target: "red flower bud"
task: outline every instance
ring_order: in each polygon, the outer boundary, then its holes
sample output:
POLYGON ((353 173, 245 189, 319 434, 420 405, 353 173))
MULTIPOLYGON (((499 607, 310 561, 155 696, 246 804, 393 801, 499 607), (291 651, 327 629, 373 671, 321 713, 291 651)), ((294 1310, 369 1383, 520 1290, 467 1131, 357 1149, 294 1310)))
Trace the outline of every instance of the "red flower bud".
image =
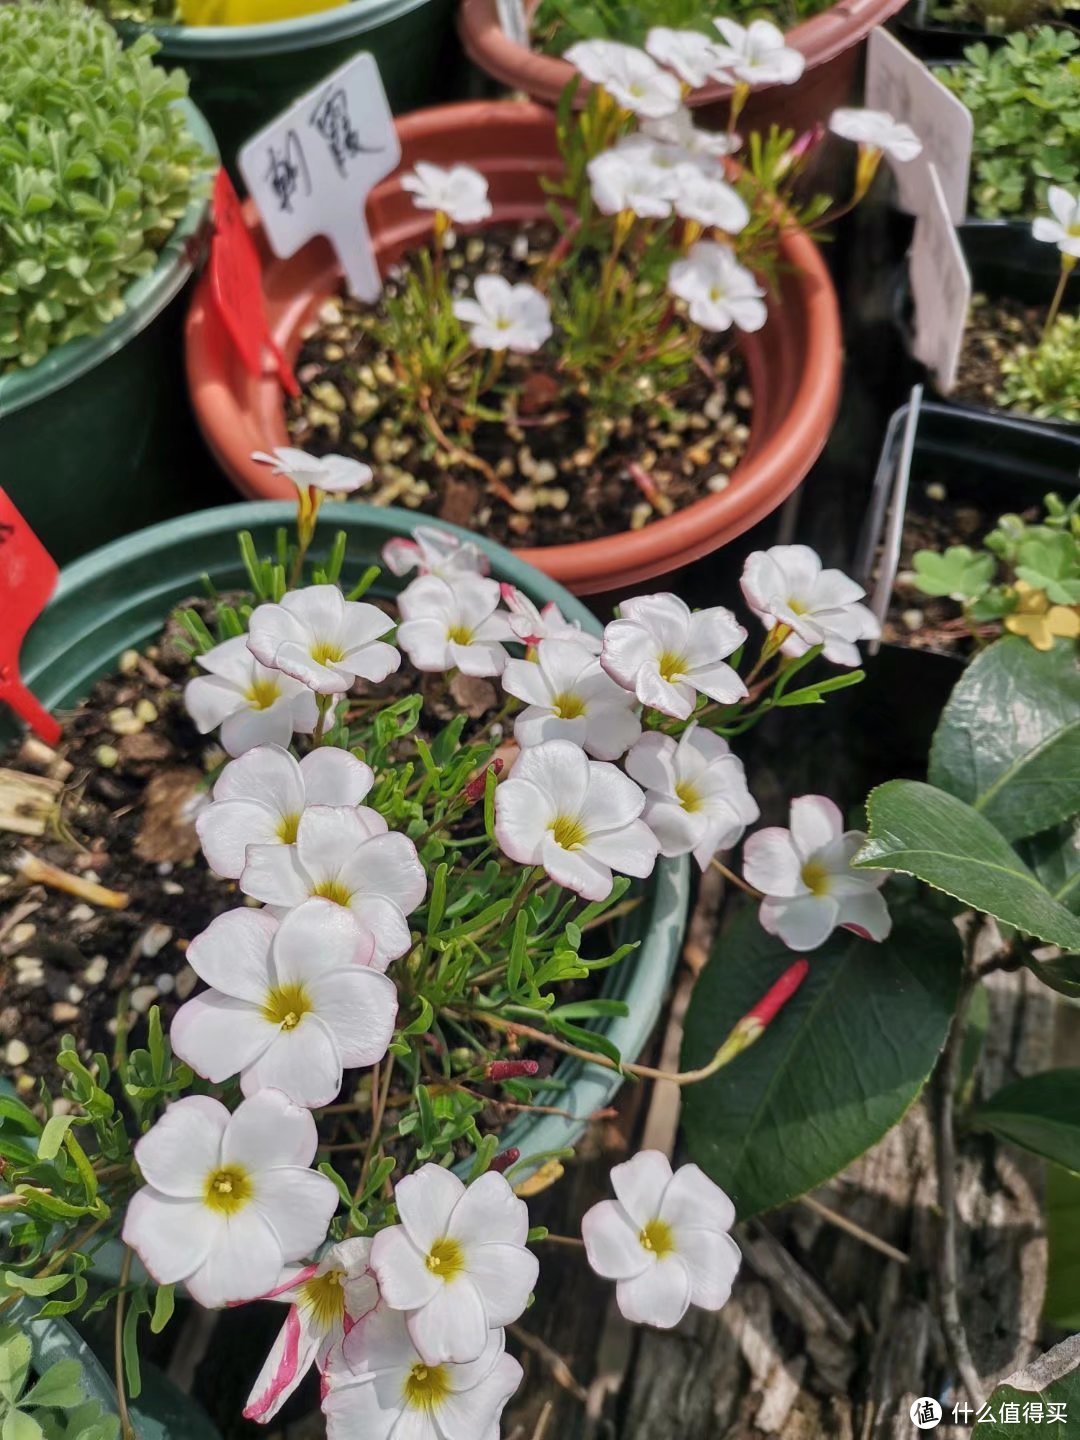
POLYGON ((490 1163, 489 1169, 498 1173, 502 1173, 516 1163, 520 1157, 520 1150, 516 1147, 511 1147, 494 1157, 490 1163))
POLYGON ((502 757, 495 757, 490 763, 476 774, 464 787, 462 793, 468 804, 474 804, 483 799, 486 788, 486 777, 489 769, 497 779, 505 766, 502 757))
POLYGON ((487 1078, 495 1082, 500 1082, 525 1076, 531 1077, 537 1075, 539 1068, 538 1062, 531 1060, 514 1060, 512 1061, 493 1061, 488 1064, 486 1072, 487 1078))

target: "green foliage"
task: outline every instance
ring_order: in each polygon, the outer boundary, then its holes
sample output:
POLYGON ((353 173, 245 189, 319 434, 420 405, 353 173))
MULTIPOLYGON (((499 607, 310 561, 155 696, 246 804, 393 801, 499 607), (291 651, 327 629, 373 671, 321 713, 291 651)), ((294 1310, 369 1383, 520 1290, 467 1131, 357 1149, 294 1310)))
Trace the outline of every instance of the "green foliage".
POLYGON ((1074 1343, 1067 1340, 1035 1361, 1024 1371, 1024 1388, 1020 1389, 1003 1382, 995 1388, 987 1402, 994 1419, 981 1422, 973 1432, 982 1440, 1040 1440, 1056 1428, 1062 1436, 1072 1427, 1076 1415, 1080 1410, 1080 1368, 1076 1364, 1074 1343), (1059 1420, 1051 1422, 1049 1418, 1053 1411, 1051 1407, 1056 1407, 1059 1420))
POLYGON ((183 72, 166 72, 151 61, 158 43, 147 35, 125 50, 108 22, 76 0, 44 0, 0 7, 0 313, 0 369, 34 365, 58 344, 99 331, 125 312, 124 293, 133 281, 154 269, 160 249, 187 208, 210 162, 189 131, 177 102, 187 93, 183 72))
MULTIPOLYGON (((708 1080, 684 1090, 683 1117, 691 1155, 732 1197, 742 1218, 779 1205, 825 1182, 872 1146, 898 1122, 923 1087, 947 1035, 955 1006, 960 970, 960 939, 947 917, 929 907, 900 906, 890 938, 878 945, 840 930, 813 955, 807 979, 754 1046, 708 1080)), ((692 994, 686 1022, 682 1063, 686 1069, 709 1060, 721 1038, 792 962, 791 952, 761 929, 755 914, 747 913, 720 938, 692 994)))
POLYGON ((560 55, 578 40, 610 39, 641 46, 653 26, 697 30, 710 35, 716 34, 711 22, 715 17, 727 16, 746 23, 755 18, 767 18, 785 30, 829 8, 831 0, 781 0, 777 3, 764 4, 759 0, 714 0, 703 7, 700 0, 608 0, 541 0, 534 17, 532 27, 536 46, 548 53, 560 55))
POLYGON ((966 48, 963 64, 939 69, 937 75, 961 100, 973 114, 974 132, 971 208, 980 218, 1034 214, 1045 209, 1048 184, 1073 185, 1080 160, 1080 39, 1069 30, 1043 26, 1031 35, 1013 34, 1003 46, 992 50, 982 42, 966 48))
POLYGON ((952 0, 952 3, 929 4, 927 12, 934 23, 946 25, 973 25, 992 34, 1007 34, 1026 29, 1042 20, 1049 20, 1065 13, 1064 0, 952 0))
MULTIPOLYGON (((1002 359, 1001 368, 1004 379, 998 398, 1001 405, 1041 418, 1080 423, 1080 319, 1072 315, 1063 314, 1058 316, 1046 338, 1037 346, 1019 345, 1002 359)), ((1077 114, 1080 127, 1080 107, 1077 114)))
POLYGON ((972 1112, 972 1123, 1073 1172, 1080 1171, 1080 1069, 1057 1069, 1026 1077, 1002 1088, 972 1112))
POLYGON ((99 1401, 85 1399, 81 1368, 75 1359, 58 1359, 35 1378, 30 1375, 33 1355, 30 1338, 13 1325, 0 1326, 0 1432, 5 1440, 115 1440, 119 1433, 119 1422, 116 1416, 104 1414, 99 1401))
POLYGON ((1080 1331, 1080 1176, 1050 1164, 1046 1167, 1045 1212, 1049 1252, 1047 1268, 1047 1288, 1044 1304, 1044 1318, 1048 1324, 1069 1332, 1080 1331))
POLYGON ((988 554, 977 554, 965 545, 949 547, 943 554, 925 550, 917 552, 914 557, 915 583, 922 592, 931 596, 947 596, 958 601, 974 600, 984 594, 997 568, 994 557, 988 554))

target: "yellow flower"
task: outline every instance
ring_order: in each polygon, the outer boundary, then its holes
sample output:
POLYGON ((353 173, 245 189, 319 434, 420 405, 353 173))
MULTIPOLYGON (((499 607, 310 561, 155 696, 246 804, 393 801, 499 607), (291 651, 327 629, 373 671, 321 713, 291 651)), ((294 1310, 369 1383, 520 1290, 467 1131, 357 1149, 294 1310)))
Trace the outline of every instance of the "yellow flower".
POLYGON ((264 23, 292 18, 332 8, 344 0, 180 0, 180 12, 185 23, 194 26, 240 25, 264 23))
POLYGON ((1080 637, 1080 607, 1051 605, 1045 592, 1034 587, 1022 580, 1017 580, 1014 587, 1019 597, 1017 609, 1004 619, 1005 628, 1011 633, 1023 636, 1039 651, 1050 651, 1057 637, 1074 638, 1080 637))

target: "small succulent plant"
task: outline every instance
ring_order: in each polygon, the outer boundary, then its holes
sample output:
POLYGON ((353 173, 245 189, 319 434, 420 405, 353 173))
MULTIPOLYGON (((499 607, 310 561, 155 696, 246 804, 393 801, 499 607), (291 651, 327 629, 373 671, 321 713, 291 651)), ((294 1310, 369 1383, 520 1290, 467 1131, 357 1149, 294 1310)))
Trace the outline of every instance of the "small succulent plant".
POLYGON ((1080 423, 1080 318, 1064 313, 1058 316, 1048 334, 1038 346, 1018 346, 1002 360, 1003 383, 999 397, 1001 405, 1041 418, 1080 423))
POLYGON ((40 3, 0 6, 0 283, 0 371, 35 364, 49 351, 71 339, 96 333, 125 311, 124 292, 134 280, 154 270, 158 253, 205 179, 210 160, 189 130, 178 101, 187 94, 187 77, 180 71, 167 72, 151 61, 158 42, 146 35, 125 49, 105 19, 76 0, 44 0, 40 3))
POLYGON ((1032 34, 1015 34, 994 51, 981 42, 966 48, 964 63, 936 72, 973 114, 974 133, 970 208, 981 218, 1030 215, 1045 207, 1048 184, 1071 185, 1080 167, 1080 39, 1073 32, 1044 25, 1032 34))

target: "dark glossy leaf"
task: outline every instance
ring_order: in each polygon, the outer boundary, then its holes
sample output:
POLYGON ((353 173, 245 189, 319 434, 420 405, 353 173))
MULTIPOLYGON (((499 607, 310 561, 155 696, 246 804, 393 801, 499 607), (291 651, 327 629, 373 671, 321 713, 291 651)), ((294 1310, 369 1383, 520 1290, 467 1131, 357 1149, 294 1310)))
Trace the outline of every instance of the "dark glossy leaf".
POLYGON ((999 1090, 972 1112, 972 1123, 1070 1170, 1080 1171, 1080 1068, 1061 1068, 1047 1071, 1021 1079, 999 1090))
POLYGON ((1080 818, 1076 818, 1020 842, 1017 846, 1018 853, 1038 876, 1054 898, 1074 913, 1080 915, 1080 818))
POLYGON ((1047 1288, 1044 1304, 1044 1318, 1048 1323, 1067 1331, 1080 1331, 1080 1177, 1055 1165, 1047 1166, 1044 1204, 1049 1252, 1047 1271, 1047 1288))

